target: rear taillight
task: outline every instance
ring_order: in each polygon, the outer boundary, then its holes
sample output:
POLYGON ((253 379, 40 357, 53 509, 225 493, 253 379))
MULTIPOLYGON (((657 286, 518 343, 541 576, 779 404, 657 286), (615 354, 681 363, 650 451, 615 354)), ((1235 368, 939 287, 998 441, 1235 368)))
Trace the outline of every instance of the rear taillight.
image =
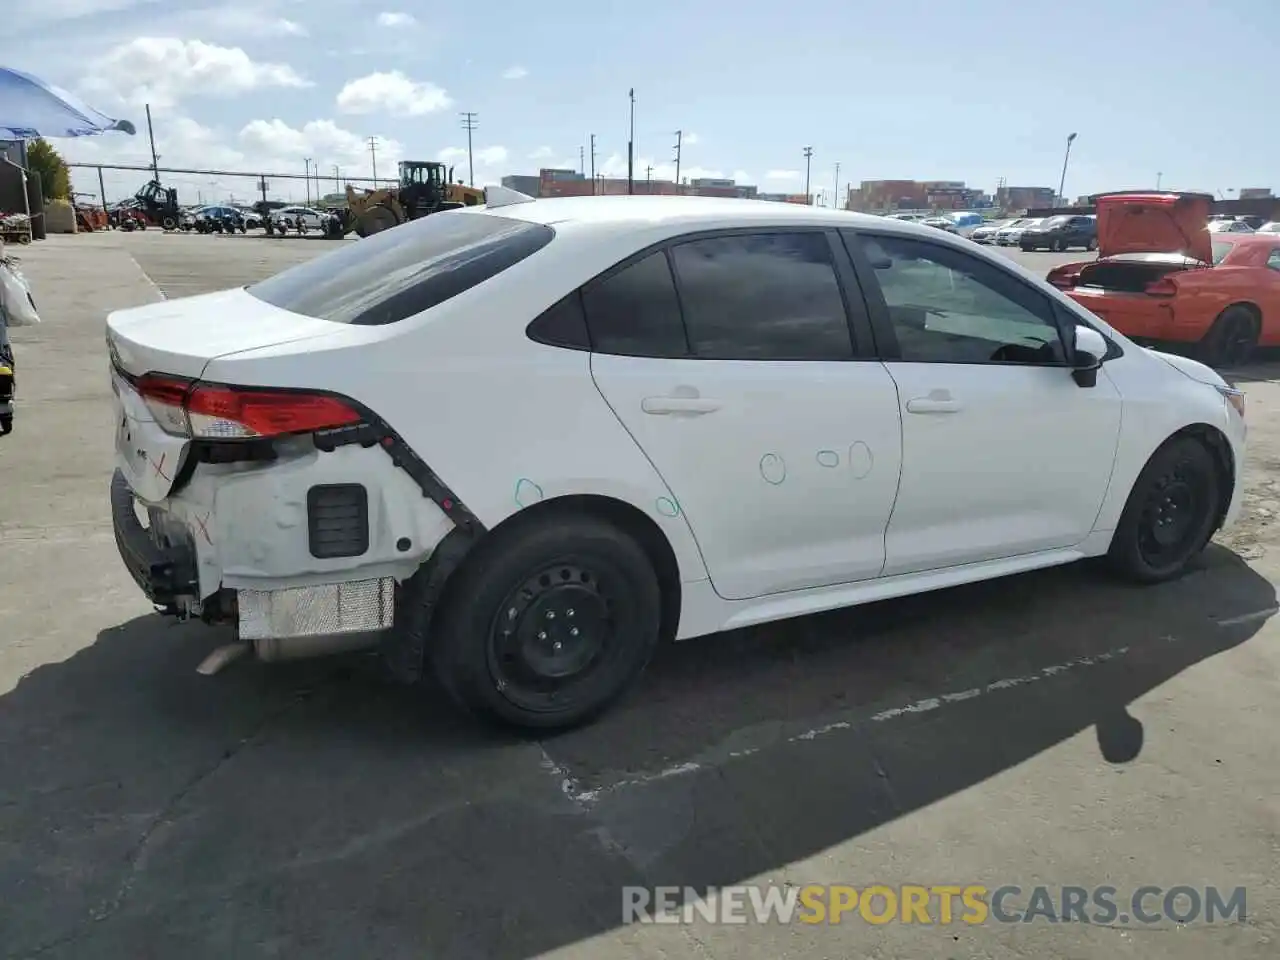
POLYGON ((209 440, 251 440, 306 433, 360 423, 362 415, 341 399, 327 395, 302 392, 249 389, 188 382, 151 375, 138 379, 136 387, 160 426, 171 434, 209 440))
POLYGON ((1177 293, 1177 285, 1172 279, 1166 278, 1162 278, 1146 285, 1144 289, 1145 293, 1150 296, 1161 297, 1174 297, 1177 293))
POLYGON ((1055 268, 1048 274, 1047 279, 1050 284, 1061 289, 1071 289, 1076 286, 1078 279, 1078 272, 1062 268, 1055 268))

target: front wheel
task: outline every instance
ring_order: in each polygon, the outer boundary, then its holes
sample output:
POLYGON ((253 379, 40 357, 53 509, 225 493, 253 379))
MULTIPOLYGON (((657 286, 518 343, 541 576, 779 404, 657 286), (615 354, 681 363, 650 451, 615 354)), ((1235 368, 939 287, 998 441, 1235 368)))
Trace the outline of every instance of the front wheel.
POLYGON ((495 541, 481 544, 449 585, 433 631, 432 666, 440 683, 463 708, 514 727, 537 730, 565 729, 598 715, 636 680, 650 660, 659 638, 661 599, 657 575, 644 550, 625 532, 592 516, 560 516, 523 522, 495 541))
POLYGON ((1179 577, 1207 544, 1214 531, 1221 508, 1222 481, 1213 455, 1203 442, 1193 437, 1181 437, 1168 442, 1151 457, 1132 489, 1115 533, 1107 559, 1113 570, 1125 578, 1142 583, 1158 583, 1179 577))
POLYGON ((1087 240, 1086 248, 1088 251, 1093 252, 1097 250, 1098 243, 1096 237, 1092 237, 1087 240))

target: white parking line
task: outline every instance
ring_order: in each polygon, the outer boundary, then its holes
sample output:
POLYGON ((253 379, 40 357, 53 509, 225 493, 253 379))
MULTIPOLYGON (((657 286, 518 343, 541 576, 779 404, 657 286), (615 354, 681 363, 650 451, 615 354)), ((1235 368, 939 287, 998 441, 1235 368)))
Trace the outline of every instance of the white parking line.
MULTIPOLYGON (((579 780, 542 747, 543 766, 560 780, 560 791, 575 805, 585 809, 605 796, 629 789, 695 773, 701 770, 757 753, 766 747, 778 744, 814 741, 834 733, 853 729, 865 723, 882 723, 915 714, 935 711, 950 705, 1049 679, 1069 671, 1090 667, 1122 657, 1132 649, 1128 646, 1119 646, 1095 655, 1074 658, 1043 667, 1034 672, 997 679, 981 686, 925 698, 871 714, 853 715, 763 745, 726 751, 709 751, 704 758, 689 760, 669 766, 653 773, 632 777, 591 789, 583 789, 579 780)), ((1176 637, 1167 636, 1160 638, 1166 642, 1176 642, 1176 637)), ((1245 616, 1255 618, 1263 614, 1258 613, 1245 616)), ((1233 621, 1222 621, 1223 626, 1233 621)))

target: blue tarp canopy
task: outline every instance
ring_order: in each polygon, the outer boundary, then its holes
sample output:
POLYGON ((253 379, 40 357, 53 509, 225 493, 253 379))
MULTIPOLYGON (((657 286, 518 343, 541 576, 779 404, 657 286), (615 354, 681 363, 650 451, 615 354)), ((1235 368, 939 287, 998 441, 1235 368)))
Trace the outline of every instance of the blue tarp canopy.
POLYGON ((81 102, 70 93, 23 72, 0 66, 0 140, 26 140, 49 137, 60 138, 93 135, 115 130, 132 135, 137 131, 130 121, 110 118, 81 102))

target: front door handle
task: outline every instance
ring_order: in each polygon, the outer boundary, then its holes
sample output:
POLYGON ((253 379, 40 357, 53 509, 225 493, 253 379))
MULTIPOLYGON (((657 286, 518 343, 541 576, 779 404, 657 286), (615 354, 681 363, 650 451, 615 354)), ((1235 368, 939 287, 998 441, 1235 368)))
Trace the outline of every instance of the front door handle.
POLYGON ((711 413, 719 409, 721 405, 719 401, 710 398, 677 396, 659 396, 643 398, 640 408, 648 415, 675 415, 696 416, 711 413))
POLYGON ((915 414, 947 414, 959 412, 963 407, 958 401, 949 398, 929 397, 923 397, 910 400, 907 404, 907 412, 915 414))

